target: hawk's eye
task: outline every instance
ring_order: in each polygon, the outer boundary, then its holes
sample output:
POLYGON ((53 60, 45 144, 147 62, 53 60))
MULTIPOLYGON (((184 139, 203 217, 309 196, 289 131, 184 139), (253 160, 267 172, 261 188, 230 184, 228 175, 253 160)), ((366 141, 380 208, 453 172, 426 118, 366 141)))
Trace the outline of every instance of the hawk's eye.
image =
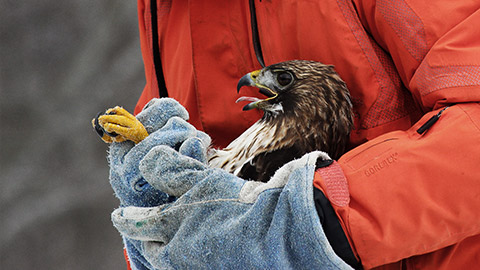
POLYGON ((289 84, 293 81, 293 76, 288 72, 282 72, 277 74, 277 81, 281 86, 285 86, 289 84))

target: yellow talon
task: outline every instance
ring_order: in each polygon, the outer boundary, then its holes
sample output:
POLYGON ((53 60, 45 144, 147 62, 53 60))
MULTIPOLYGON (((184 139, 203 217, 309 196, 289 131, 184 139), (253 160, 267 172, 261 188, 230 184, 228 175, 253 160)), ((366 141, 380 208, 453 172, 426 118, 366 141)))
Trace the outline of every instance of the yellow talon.
POLYGON ((114 142, 112 137, 109 136, 104 132, 100 130, 99 132, 99 127, 97 127, 96 122, 97 120, 98 122, 97 118, 93 118, 95 119, 92 119, 92 125, 93 127, 97 132, 103 141, 107 143, 111 143, 114 142))
POLYGON ((143 125, 137 118, 121 107, 117 106, 107 110, 105 114, 99 116, 95 119, 93 119, 92 124, 99 134, 104 141, 108 143, 115 142, 121 142, 128 140, 132 141, 135 143, 139 143, 148 136, 148 133, 143 125), (96 124, 104 130, 99 130, 100 128, 96 124), (104 134, 101 132, 104 131, 104 134))

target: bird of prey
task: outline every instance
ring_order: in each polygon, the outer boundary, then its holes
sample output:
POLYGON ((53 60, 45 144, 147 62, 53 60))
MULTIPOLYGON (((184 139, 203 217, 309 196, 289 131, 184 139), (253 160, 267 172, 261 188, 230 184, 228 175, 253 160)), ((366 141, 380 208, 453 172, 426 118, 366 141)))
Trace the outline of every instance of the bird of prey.
MULTIPOLYGON (((264 113, 263 117, 255 123, 225 148, 220 150, 212 149, 209 153, 209 165, 213 167, 222 168, 244 179, 267 182, 277 169, 288 162, 312 151, 319 150, 328 153, 333 159, 337 159, 344 153, 353 124, 352 104, 346 85, 332 67, 318 62, 302 60, 293 60, 275 64, 247 74, 241 78, 237 86, 237 92, 244 86, 253 86, 259 88, 259 92, 264 95, 266 99, 260 99, 252 97, 240 97, 236 102, 249 101, 242 110, 261 109, 264 113)), ((132 115, 122 108, 118 106, 101 113, 92 121, 92 125, 105 142, 118 142, 129 140, 138 143, 148 135, 143 125, 132 115)))
POLYGON ((236 101, 250 101, 242 110, 261 109, 264 113, 263 117, 255 123, 225 148, 221 150, 214 150, 209 160, 209 164, 214 167, 222 168, 242 178, 252 180, 265 182, 269 180, 276 170, 286 163, 314 150, 320 150, 327 153, 334 159, 338 159, 345 151, 350 132, 353 127, 353 116, 352 105, 349 92, 344 82, 335 71, 332 66, 313 61, 299 60, 293 60, 275 64, 247 74, 241 78, 237 86, 237 92, 244 86, 253 86, 259 88, 259 92, 267 98, 261 99, 250 97, 241 97, 236 101))

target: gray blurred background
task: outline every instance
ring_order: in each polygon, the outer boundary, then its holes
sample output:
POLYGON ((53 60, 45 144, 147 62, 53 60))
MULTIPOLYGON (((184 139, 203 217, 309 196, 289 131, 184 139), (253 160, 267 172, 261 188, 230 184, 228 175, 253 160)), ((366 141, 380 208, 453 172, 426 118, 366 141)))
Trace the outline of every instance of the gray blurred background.
POLYGON ((0 269, 126 269, 123 258, 121 238, 111 224, 110 213, 118 204, 108 183, 108 170, 106 157, 107 146, 96 136, 89 121, 100 111, 118 104, 132 111, 144 85, 143 67, 139 46, 136 1, 109 1, 40 0, 34 1, 0 0, 0 215, 0 269))

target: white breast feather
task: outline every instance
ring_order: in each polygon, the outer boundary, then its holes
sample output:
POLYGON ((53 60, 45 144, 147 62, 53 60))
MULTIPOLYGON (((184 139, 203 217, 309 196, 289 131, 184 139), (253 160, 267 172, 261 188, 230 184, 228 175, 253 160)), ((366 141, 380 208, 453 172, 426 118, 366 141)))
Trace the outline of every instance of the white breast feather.
POLYGON ((271 149, 274 144, 272 140, 275 138, 276 128, 268 125, 264 125, 261 121, 258 121, 233 141, 225 148, 221 150, 214 150, 211 155, 209 161, 209 165, 213 167, 221 168, 236 175, 239 173, 244 164, 251 161, 259 152, 268 152, 270 147, 271 149))

